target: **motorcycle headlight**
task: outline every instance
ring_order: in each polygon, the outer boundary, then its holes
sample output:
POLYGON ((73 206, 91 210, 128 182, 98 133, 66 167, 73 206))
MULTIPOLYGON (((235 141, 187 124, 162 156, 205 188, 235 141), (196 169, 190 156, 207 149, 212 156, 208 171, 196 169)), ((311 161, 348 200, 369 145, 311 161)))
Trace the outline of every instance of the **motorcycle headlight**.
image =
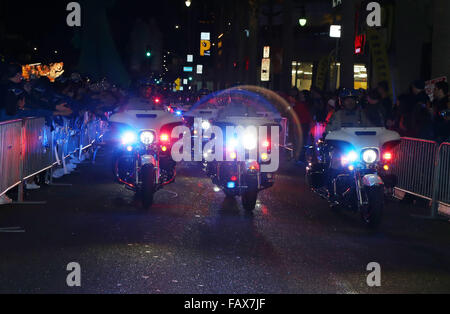
POLYGON ((154 141, 155 137, 153 133, 149 131, 146 131, 141 133, 140 139, 143 144, 148 145, 152 144, 154 141))
POLYGON ((372 149, 369 149, 363 152, 363 161, 368 164, 372 164, 376 162, 378 157, 378 152, 372 149))
POLYGON ((122 139, 122 143, 125 145, 133 144, 137 141, 137 137, 136 133, 132 132, 127 132, 123 134, 122 139))
POLYGON ((206 131, 206 130, 210 129, 211 125, 211 123, 210 122, 205 120, 206 121, 203 121, 201 125, 202 129, 206 131))
POLYGON ((257 144, 258 142, 257 137, 253 134, 245 134, 242 139, 244 148, 248 150, 253 150, 257 148, 257 144))

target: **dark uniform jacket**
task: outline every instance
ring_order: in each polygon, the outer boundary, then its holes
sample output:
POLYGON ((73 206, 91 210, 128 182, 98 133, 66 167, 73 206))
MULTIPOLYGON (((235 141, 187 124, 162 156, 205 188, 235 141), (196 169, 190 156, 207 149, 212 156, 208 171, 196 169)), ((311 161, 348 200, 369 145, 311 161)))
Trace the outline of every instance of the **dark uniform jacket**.
POLYGON ((19 108, 17 107, 18 101, 25 97, 25 92, 23 89, 21 84, 17 84, 9 81, 5 81, 0 86, 0 109, 4 109, 7 116, 15 116, 17 113, 19 108))

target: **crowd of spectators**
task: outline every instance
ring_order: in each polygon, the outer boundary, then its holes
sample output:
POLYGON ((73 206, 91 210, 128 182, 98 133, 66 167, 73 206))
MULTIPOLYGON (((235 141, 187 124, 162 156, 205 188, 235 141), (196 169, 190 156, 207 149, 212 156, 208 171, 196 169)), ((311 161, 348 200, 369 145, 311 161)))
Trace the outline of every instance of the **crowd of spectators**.
MULTIPOLYGON (((371 90, 360 89, 358 102, 375 125, 383 124, 386 128, 396 131, 402 136, 436 141, 440 143, 450 141, 450 106, 448 90, 449 86, 447 82, 440 82, 435 85, 433 101, 425 91, 425 81, 417 80, 412 83, 409 91, 399 96, 394 102, 391 97, 388 82, 380 82, 375 89, 371 90)), ((303 131, 309 134, 309 130, 313 129, 316 124, 327 124, 335 112, 341 109, 339 95, 341 91, 327 93, 313 87, 309 90, 300 91, 293 89, 289 96, 289 100, 298 116, 302 125, 303 131)))
POLYGON ((69 77, 60 77, 53 83, 46 77, 41 77, 27 81, 23 80, 22 73, 22 67, 17 64, 3 64, 0 68, 0 121, 5 121, 31 117, 63 117, 72 118, 84 115, 85 112, 89 112, 101 117, 124 102, 126 94, 123 90, 111 84, 106 79, 95 82, 86 77, 82 78, 80 74, 74 73, 69 77))
POLYGON ((99 117, 107 119, 108 114, 121 108, 131 100, 137 98, 145 99, 149 104, 161 106, 169 104, 186 108, 195 104, 201 98, 210 93, 205 86, 199 91, 188 90, 181 92, 173 93, 171 89, 160 84, 151 79, 142 79, 135 82, 131 88, 123 89, 109 82, 105 79, 98 81, 94 81, 88 77, 83 77, 76 72, 68 76, 61 76, 52 83, 47 77, 33 78, 29 80, 24 80, 21 65, 10 63, 0 64, 0 121, 7 121, 30 117, 45 117, 49 120, 58 121, 62 116, 70 119, 81 117, 87 112, 94 114, 99 117))
MULTIPOLYGON (((81 127, 93 119, 99 118, 106 120, 109 113, 128 100, 125 91, 111 84, 105 79, 95 82, 74 72, 70 77, 60 77, 53 83, 46 77, 33 78, 29 80, 23 80, 22 66, 11 63, 0 64, 0 122, 10 121, 27 118, 45 118, 48 125, 52 131, 64 129, 68 125, 74 132, 81 131, 81 127)), ((65 169, 56 169, 52 174, 55 179, 73 171, 76 166, 70 162, 75 161, 72 157, 72 161, 68 162, 65 169)), ((37 183, 41 184, 40 175, 26 180, 25 187, 28 191, 41 188, 37 183)), ((9 204, 13 201, 5 195, 0 195, 0 204, 9 204)), ((59 140, 57 135, 54 140, 59 140)))

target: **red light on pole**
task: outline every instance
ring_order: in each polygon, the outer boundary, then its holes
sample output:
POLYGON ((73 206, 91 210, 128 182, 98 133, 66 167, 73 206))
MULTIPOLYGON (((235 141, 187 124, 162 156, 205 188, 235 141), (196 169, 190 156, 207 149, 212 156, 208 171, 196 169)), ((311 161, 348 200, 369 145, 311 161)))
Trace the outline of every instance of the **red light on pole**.
POLYGON ((357 35, 355 38, 355 54, 358 55, 362 54, 364 53, 364 49, 366 41, 366 35, 364 34, 360 34, 362 35, 357 35))

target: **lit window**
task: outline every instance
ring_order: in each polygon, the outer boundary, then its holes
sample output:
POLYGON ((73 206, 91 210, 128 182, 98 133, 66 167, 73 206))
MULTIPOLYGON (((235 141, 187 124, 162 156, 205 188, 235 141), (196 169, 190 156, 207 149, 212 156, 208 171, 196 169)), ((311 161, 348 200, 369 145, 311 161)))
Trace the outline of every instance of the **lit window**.
POLYGON ((292 79, 291 86, 296 88, 300 90, 310 90, 312 84, 313 68, 313 64, 311 63, 302 63, 297 61, 293 61, 295 62, 292 62, 292 79))

